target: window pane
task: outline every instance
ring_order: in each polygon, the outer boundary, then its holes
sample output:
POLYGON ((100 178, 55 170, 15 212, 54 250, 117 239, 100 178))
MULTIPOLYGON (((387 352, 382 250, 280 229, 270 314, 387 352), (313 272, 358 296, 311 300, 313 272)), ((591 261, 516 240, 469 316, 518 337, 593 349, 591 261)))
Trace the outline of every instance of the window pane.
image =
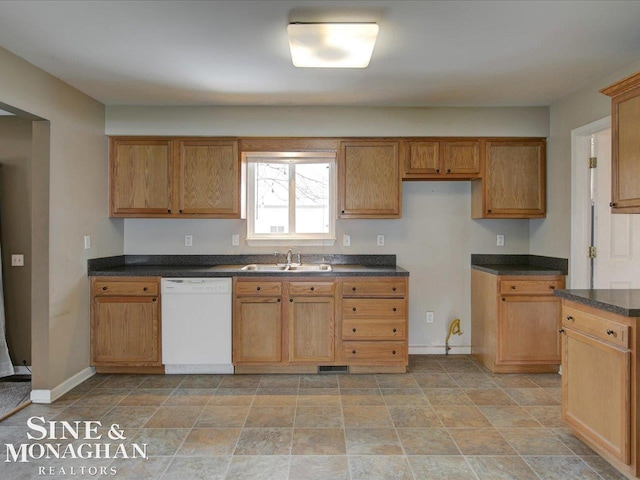
POLYGON ((256 234, 289 234, 289 165, 281 163, 257 163, 255 179, 255 222, 254 229, 256 234))
POLYGON ((329 199, 330 191, 329 187, 330 171, 328 163, 300 163, 295 165, 296 172, 295 213, 295 233, 329 233, 329 199))

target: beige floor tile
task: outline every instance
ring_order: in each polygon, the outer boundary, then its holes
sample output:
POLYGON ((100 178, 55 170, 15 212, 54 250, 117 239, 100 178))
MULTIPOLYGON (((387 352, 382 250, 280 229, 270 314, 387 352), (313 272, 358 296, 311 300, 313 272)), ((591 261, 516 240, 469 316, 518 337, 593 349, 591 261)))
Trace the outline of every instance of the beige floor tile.
POLYGON ((95 389, 90 391, 76 400, 73 405, 78 407, 93 406, 114 406, 116 405, 129 394, 129 389, 115 388, 113 389, 95 389))
POLYGON ((496 388, 497 386, 491 378, 489 374, 481 373, 450 373, 451 377, 459 387, 464 388, 496 388))
POLYGON ((273 456, 234 456, 231 461, 225 480, 288 480, 290 456, 273 456))
POLYGON ((219 394, 219 389, 214 395, 209 398, 207 405, 216 406, 249 406, 253 403, 255 396, 253 392, 248 394, 245 392, 234 395, 228 394, 219 394))
POLYGON ((263 375, 259 384, 259 388, 298 388, 300 381, 300 375, 293 375, 279 374, 277 375, 263 375))
POLYGON ((601 457, 597 455, 590 455, 581 457, 584 462, 588 464, 591 468, 597 472, 603 480, 627 480, 627 478, 619 472, 605 460, 601 457))
POLYGON ((413 480, 413 476, 406 457, 402 456, 386 456, 379 455, 375 456, 349 456, 351 480, 413 480))
POLYGON ((406 455, 458 455, 462 454, 445 428, 398 428, 397 433, 404 449, 406 455))
POLYGON ((340 389, 342 406, 355 406, 359 405, 364 406, 384 406, 385 404, 381 392, 378 388, 373 389, 340 389))
POLYGON ((259 386, 261 379, 261 375, 227 375, 223 377, 221 382, 218 386, 218 388, 256 388, 259 386))
POLYGON ((243 387, 234 388, 236 387, 228 388, 219 387, 214 391, 214 396, 235 396, 233 397, 242 396, 249 396, 253 397, 257 391, 257 387, 251 387, 247 388, 243 387))
POLYGON ((121 399, 118 406, 161 406, 169 397, 173 393, 174 389, 170 389, 154 388, 150 389, 144 388, 137 388, 128 395, 121 399))
POLYGON ((414 379, 419 386, 423 389, 442 388, 458 388, 458 386, 451 376, 447 373, 443 372, 437 373, 417 373, 413 374, 414 379))
POLYGON ((102 382, 101 382, 93 388, 98 388, 115 389, 122 388, 133 389, 139 387, 148 377, 144 375, 111 375, 102 382))
POLYGON ((479 480, 539 480, 539 478, 520 456, 467 456, 467 461, 476 474, 479 480))
POLYGON ((370 406, 343 406, 344 423, 345 427, 364 427, 373 428, 392 427, 393 425, 390 415, 386 407, 370 406))
POLYGON ((297 397, 297 406, 328 406, 341 407, 341 396, 338 394, 324 392, 331 392, 335 389, 312 388, 308 389, 300 389, 300 393, 297 397))
POLYGON ((260 394, 256 395, 253 399, 253 406, 296 406, 299 397, 295 394, 279 394, 274 392, 270 394, 260 394))
POLYGON ((227 376, 217 375, 207 375, 203 374, 201 375, 186 375, 182 382, 179 385, 180 388, 216 388, 221 385, 222 380, 227 376))
POLYGON ((352 375, 342 375, 338 376, 338 380, 340 389, 357 389, 378 388, 378 383, 376 379, 375 375, 358 375, 354 374, 352 375))
POLYGON ((542 425, 529 414, 523 407, 517 406, 479 406, 478 408, 494 427, 541 427, 542 425))
POLYGON ((171 457, 152 457, 154 458, 130 460, 132 459, 116 459, 109 466, 116 468, 116 474, 108 477, 126 480, 155 479, 159 479, 167 468, 172 459, 171 457))
POLYGON ((542 480, 601 480, 598 474, 580 458, 575 456, 527 456, 523 459, 542 480))
POLYGON ((381 390, 386 405, 391 406, 414 405, 429 405, 427 398, 421 389, 417 388, 407 388, 387 389, 385 388, 381 390))
POLYGON ((554 435, 555 435, 575 454, 581 456, 592 456, 596 454, 592 449, 576 437, 573 434, 571 428, 560 428, 556 429, 550 429, 554 435))
POLYGON ((100 419, 109 411, 114 407, 110 406, 76 406, 73 403, 72 405, 59 412, 53 419, 58 421, 63 420, 72 422, 75 421, 96 421, 100 419))
POLYGON ((388 409, 393 422, 397 428, 420 427, 441 427, 442 423, 431 406, 410 405, 408 406, 389 406, 388 409))
POLYGON ((505 428, 499 429, 501 434, 521 456, 555 455, 559 455, 570 456, 574 453, 555 435, 548 429, 542 428, 505 428))
POLYGON ((559 406, 524 406, 523 408, 533 417, 544 426, 548 428, 566 428, 567 424, 562 420, 561 407, 559 406))
POLYGON ((461 405, 456 406, 434 405, 433 408, 445 427, 460 428, 474 428, 489 427, 490 425, 489 421, 484 417, 478 407, 461 405))
POLYGON ((232 455, 241 432, 241 428, 219 429, 205 429, 195 428, 191 430, 176 454, 178 456, 204 456, 227 455, 232 455))
POLYGON ((295 417, 295 426, 302 428, 339 427, 343 427, 342 412, 341 407, 331 406, 312 406, 308 407, 298 406, 295 417))
POLYGON ((162 477, 162 480, 224 480, 226 474, 232 457, 230 456, 208 456, 204 457, 175 457, 162 477))
POLYGON ((222 428, 243 427, 249 411, 249 406, 228 406, 206 405, 203 410, 202 413, 195 426, 197 428, 222 428))
POLYGON ((504 390, 518 405, 537 406, 547 406, 560 405, 560 402, 553 397, 542 388, 535 389, 531 388, 519 389, 510 388, 504 390))
POLYGON ((515 405, 515 401, 507 395, 506 395, 502 389, 495 388, 485 389, 476 389, 468 388, 463 390, 475 405, 515 405))
POLYGON ((145 425, 146 428, 192 428, 200 416, 204 408, 200 406, 194 407, 183 407, 161 406, 148 421, 145 425))
POLYGON ((561 388, 561 382, 562 376, 556 373, 549 373, 547 374, 529 374, 528 377, 531 380, 538 386, 542 387, 561 388))
POLYGON ((216 389, 208 388, 186 388, 178 387, 167 398, 164 403, 165 406, 202 406, 207 405, 211 397, 212 397, 216 389))
POLYGON ((117 406, 112 409, 100 420, 103 425, 109 425, 118 424, 123 428, 138 428, 143 426, 153 415, 157 411, 158 407, 154 406, 141 406, 123 407, 117 406))
POLYGON ((189 433, 191 429, 163 428, 141 428, 135 435, 131 436, 131 443, 142 444, 147 444, 147 453, 149 457, 160 456, 171 456, 175 454, 189 433))
POLYGON ((32 403, 1 422, 0 423, 0 428, 5 427, 13 426, 25 428, 28 419, 33 416, 42 416, 47 421, 51 420, 72 405, 53 403, 55 404, 38 404, 32 403))
POLYGON ((150 375, 140 384, 139 388, 175 388, 179 386, 182 381, 189 377, 186 375, 150 375))
POLYGON ((449 373, 458 374, 475 374, 482 373, 482 371, 476 363, 471 361, 462 360, 460 361, 446 361, 440 362, 445 372, 449 373))
POLYGON ((300 389, 307 388, 338 388, 338 380, 337 375, 331 374, 323 374, 321 375, 317 374, 315 375, 304 375, 300 377, 300 381, 299 385, 300 389))
POLYGON ((249 412, 244 426, 248 428, 259 427, 293 427, 296 408, 295 406, 252 406, 249 412))
POLYGON ((472 405, 473 403, 471 400, 461 388, 432 388, 426 389, 426 387, 423 391, 430 404, 435 405, 472 405))
POLYGON ((538 388, 539 386, 530 379, 527 375, 521 374, 489 374, 490 379, 499 386, 503 388, 538 388))
POLYGON ((459 448, 463 455, 515 455, 516 453, 510 445, 496 429, 490 428, 452 428, 448 431, 459 448))
POLYGON ((394 428, 386 428, 382 429, 376 428, 348 428, 345 430, 347 455, 403 455, 402 446, 394 428))
POLYGON ((238 440, 234 455, 290 455, 292 442, 292 428, 245 428, 242 431, 238 440))
POLYGON ((291 458, 290 470, 288 480, 350 480, 349 467, 347 456, 297 456, 291 458))
POLYGON ((381 389, 396 388, 419 388, 415 380, 412 375, 408 374, 381 374, 375 376, 378 383, 378 385, 381 389))
POLYGON ((345 440, 345 431, 341 428, 294 428, 293 434, 292 455, 343 455, 346 453, 345 440))
POLYGON ((446 456, 411 456, 407 457, 416 480, 476 480, 475 475, 465 460, 463 456, 446 456))

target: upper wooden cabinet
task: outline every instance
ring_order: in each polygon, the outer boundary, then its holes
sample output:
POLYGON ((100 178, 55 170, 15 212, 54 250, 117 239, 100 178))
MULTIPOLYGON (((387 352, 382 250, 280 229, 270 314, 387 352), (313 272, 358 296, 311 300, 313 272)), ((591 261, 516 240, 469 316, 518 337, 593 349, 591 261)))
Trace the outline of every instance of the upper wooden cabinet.
POLYGON ((405 141, 405 152, 403 164, 403 180, 466 180, 480 177, 480 141, 472 139, 434 139, 414 139, 405 141))
POLYGON ((600 91, 612 98, 612 198, 611 203, 612 213, 640 213, 640 71, 600 91))
POLYGON ((400 140, 359 140, 340 142, 338 157, 339 218, 401 218, 401 184, 399 159, 400 145, 400 140))
POLYGON ((484 147, 484 156, 482 180, 472 182, 472 218, 544 218, 546 214, 546 143, 544 139, 486 139, 484 147))
POLYGON ((171 217, 182 216, 216 218, 240 218, 240 186, 238 142, 234 140, 216 139, 154 138, 112 137, 110 152, 111 169, 110 186, 111 197, 110 214, 114 217, 171 217))

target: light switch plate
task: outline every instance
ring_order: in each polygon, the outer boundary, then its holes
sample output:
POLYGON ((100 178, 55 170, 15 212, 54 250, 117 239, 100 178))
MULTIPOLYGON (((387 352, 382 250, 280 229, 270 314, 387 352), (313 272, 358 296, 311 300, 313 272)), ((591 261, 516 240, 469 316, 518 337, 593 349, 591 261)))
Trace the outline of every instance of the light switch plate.
POLYGON ((499 234, 498 236, 497 234, 497 238, 496 245, 499 246, 504 246, 505 242, 505 236, 501 234, 499 234))
POLYGON ((12 254, 11 257, 11 265, 13 266, 20 267, 24 266, 24 255, 22 254, 12 254))
POLYGON ((385 240, 385 236, 383 235, 377 235, 377 246, 384 246, 385 240))
POLYGON ((193 236, 191 235, 185 235, 185 246, 189 247, 193 246, 193 236))
POLYGON ((350 235, 346 234, 344 234, 343 237, 343 246, 345 246, 347 247, 351 245, 351 240, 350 235))
POLYGON ((239 234, 233 234, 232 237, 232 246, 239 246, 240 242, 239 238, 239 234))
POLYGON ((84 238, 84 249, 90 249, 91 247, 91 239, 90 235, 85 235, 84 238))
POLYGON ((426 314, 426 322, 429 323, 433 323, 434 321, 434 312, 430 311, 429 310, 426 314))

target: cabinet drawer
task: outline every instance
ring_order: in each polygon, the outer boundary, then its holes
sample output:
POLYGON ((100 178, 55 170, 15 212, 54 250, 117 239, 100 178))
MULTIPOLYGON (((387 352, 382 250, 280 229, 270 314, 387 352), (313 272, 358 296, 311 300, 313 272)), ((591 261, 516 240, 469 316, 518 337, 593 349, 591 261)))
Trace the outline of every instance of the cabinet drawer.
POLYGON ((404 319, 406 315, 405 299, 373 299, 343 299, 343 318, 368 318, 375 317, 404 319))
POLYGON ((562 311, 562 326, 587 334, 605 341, 611 344, 625 348, 629 348, 628 326, 603 317, 594 315, 580 310, 565 306, 562 311))
POLYGON ((335 283, 331 282, 289 282, 289 293, 292 295, 328 295, 333 296, 335 291, 335 283))
POLYGON ((553 294, 554 290, 563 288, 563 280, 502 280, 500 283, 500 294, 503 295, 516 294, 520 295, 527 294, 533 294, 537 295, 544 294, 553 294))
POLYGON ((130 295, 141 296, 157 296, 159 291, 158 285, 158 281, 104 281, 100 280, 94 282, 94 296, 126 296, 130 295))
POLYGON ((406 360, 406 346, 404 342, 376 342, 352 341, 343 343, 343 358, 350 363, 356 363, 360 362, 373 364, 396 363, 404 363, 406 360))
POLYGON ((343 281, 343 297, 378 296, 385 297, 406 296, 406 282, 402 280, 391 279, 387 280, 380 280, 378 279, 374 281, 359 280, 349 281, 343 281))
POLYGON ((403 319, 392 320, 382 319, 370 319, 366 320, 356 319, 343 319, 342 338, 345 340, 356 340, 360 339, 367 340, 383 340, 404 339, 406 332, 406 321, 403 319))
POLYGON ((235 286, 235 295, 250 295, 254 296, 269 295, 281 295, 282 287, 281 282, 257 281, 250 281, 244 282, 237 282, 235 286))

